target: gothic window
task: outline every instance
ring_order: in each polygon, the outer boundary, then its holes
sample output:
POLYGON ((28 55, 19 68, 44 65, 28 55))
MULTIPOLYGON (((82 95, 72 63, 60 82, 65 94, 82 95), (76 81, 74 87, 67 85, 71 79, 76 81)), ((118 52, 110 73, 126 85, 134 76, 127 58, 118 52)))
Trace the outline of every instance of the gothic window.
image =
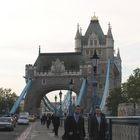
POLYGON ((90 50, 90 55, 93 55, 93 50, 90 50))
POLYGON ((90 46, 93 46, 93 41, 94 40, 90 39, 90 46))
POLYGON ((46 85, 46 79, 42 79, 42 85, 46 85))
POLYGON ((89 50, 86 50, 86 55, 89 55, 89 50))
POLYGON ((94 45, 97 46, 97 40, 94 40, 94 45))
POLYGON ((101 55, 101 50, 98 50, 99 55, 101 55))

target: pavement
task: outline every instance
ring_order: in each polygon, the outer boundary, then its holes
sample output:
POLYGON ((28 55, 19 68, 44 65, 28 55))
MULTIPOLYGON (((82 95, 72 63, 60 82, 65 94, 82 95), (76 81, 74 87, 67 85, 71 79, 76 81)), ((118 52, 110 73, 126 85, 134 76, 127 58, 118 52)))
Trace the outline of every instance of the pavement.
POLYGON ((27 129, 16 139, 19 140, 62 140, 62 138, 61 138, 64 132, 64 128, 60 126, 58 132, 58 136, 55 136, 53 131, 52 130, 53 128, 51 123, 49 130, 46 126, 47 125, 41 125, 40 121, 39 120, 29 125, 27 129))

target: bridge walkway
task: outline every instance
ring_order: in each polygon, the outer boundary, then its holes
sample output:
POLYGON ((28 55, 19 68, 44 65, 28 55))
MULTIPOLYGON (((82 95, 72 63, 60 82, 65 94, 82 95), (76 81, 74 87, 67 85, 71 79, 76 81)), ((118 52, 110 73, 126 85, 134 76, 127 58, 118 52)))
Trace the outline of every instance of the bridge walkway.
POLYGON ((62 140, 61 138, 64 132, 64 128, 63 127, 59 127, 58 136, 55 136, 53 130, 52 124, 50 125, 50 129, 49 127, 48 129, 46 125, 41 125, 40 121, 38 120, 39 121, 35 122, 35 124, 33 128, 31 130, 29 134, 25 140, 62 140))
MULTIPOLYGON (((63 123, 64 119, 61 123, 61 127, 60 125, 58 132, 58 136, 56 136, 54 135, 52 123, 51 124, 49 130, 46 125, 41 125, 40 120, 38 120, 35 122, 30 124, 28 128, 16 139, 19 140, 62 140, 62 136, 64 133, 64 121, 63 123)), ((87 130, 87 125, 84 127, 86 127, 85 129, 87 130)))

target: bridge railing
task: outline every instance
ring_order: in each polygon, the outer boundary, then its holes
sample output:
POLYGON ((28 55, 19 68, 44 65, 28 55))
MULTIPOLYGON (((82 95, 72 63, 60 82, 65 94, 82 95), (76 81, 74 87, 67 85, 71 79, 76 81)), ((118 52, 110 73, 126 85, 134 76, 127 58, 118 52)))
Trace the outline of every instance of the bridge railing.
POLYGON ((108 135, 109 139, 107 140, 140 140, 140 116, 130 116, 126 117, 107 117, 108 127, 108 133, 109 131, 108 135))
MULTIPOLYGON (((105 140, 140 140, 140 116, 129 116, 127 117, 106 117, 108 125, 108 133, 106 138, 108 138, 105 140)), ((88 122, 88 118, 85 118, 85 124, 86 138, 87 140, 91 139, 89 138, 88 129, 89 129, 88 122)), ((64 127, 64 122, 66 118, 64 117, 62 118, 61 119, 62 122, 61 127, 64 127)))

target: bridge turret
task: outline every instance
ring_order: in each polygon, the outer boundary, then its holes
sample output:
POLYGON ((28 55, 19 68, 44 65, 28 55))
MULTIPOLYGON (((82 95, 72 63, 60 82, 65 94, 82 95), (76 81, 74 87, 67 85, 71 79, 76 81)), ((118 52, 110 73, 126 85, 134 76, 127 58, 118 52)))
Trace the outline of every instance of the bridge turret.
POLYGON ((109 22, 108 27, 108 31, 106 37, 106 59, 109 59, 107 58, 112 59, 114 58, 114 41, 111 29, 111 26, 109 22))
POLYGON ((106 38, 106 46, 109 47, 114 47, 114 41, 111 29, 111 26, 109 22, 108 26, 108 30, 106 38))
POLYGON ((29 79, 33 79, 34 77, 34 72, 36 68, 37 67, 32 66, 34 65, 28 64, 25 66, 25 75, 26 83, 27 83, 29 79))
POLYGON ((81 27, 79 30, 79 24, 77 24, 77 30, 75 38, 75 51, 77 52, 81 52, 82 51, 81 42, 82 33, 81 32, 81 27))

